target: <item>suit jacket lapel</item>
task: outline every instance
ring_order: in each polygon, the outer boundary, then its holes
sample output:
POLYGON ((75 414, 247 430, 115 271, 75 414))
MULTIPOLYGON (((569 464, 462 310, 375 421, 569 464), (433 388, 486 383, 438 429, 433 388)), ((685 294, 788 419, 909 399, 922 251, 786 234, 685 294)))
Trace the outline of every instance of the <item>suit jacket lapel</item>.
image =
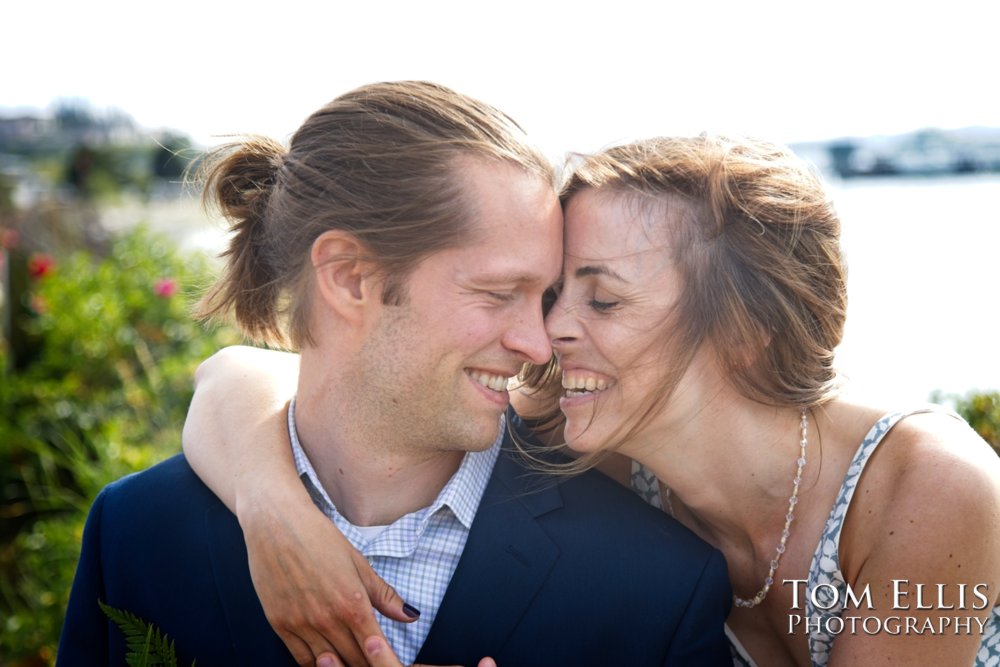
POLYGON ((560 493, 552 483, 541 485, 538 474, 528 472, 515 461, 508 449, 510 442, 504 441, 505 451, 501 452, 471 528, 467 543, 426 641, 417 658, 418 662, 430 664, 450 664, 457 655, 497 655, 559 557, 559 550, 537 523, 536 517, 562 506, 560 493))
POLYGON ((212 565, 212 577, 216 586, 228 628, 218 628, 221 642, 223 634, 227 633, 238 664, 295 664, 283 643, 268 623, 250 578, 246 548, 242 533, 236 518, 220 503, 208 510, 205 515, 207 535, 212 565))

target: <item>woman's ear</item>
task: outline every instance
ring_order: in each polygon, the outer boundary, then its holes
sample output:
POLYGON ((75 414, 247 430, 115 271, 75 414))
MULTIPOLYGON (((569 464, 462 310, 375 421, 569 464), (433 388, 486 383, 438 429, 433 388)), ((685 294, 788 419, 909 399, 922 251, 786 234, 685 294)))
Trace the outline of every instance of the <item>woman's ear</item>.
MULTIPOLYGON (((313 243, 310 256, 315 275, 316 288, 323 301, 342 317, 351 320, 361 317, 365 308, 372 303, 377 286, 371 261, 366 259, 366 247, 352 234, 339 230, 330 230, 320 235, 313 243)), ((380 302, 380 298, 373 301, 380 302)))
POLYGON ((731 357, 738 367, 749 369, 756 365, 760 357, 771 344, 772 333, 769 328, 759 325, 754 325, 742 342, 733 346, 730 351, 731 357))

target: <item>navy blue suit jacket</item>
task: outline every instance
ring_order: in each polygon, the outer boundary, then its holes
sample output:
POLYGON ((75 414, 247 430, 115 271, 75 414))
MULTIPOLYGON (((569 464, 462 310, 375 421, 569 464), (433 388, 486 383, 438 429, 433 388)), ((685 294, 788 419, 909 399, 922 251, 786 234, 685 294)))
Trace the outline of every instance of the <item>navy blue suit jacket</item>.
MULTIPOLYGON (((482 656, 493 656, 501 667, 576 665, 732 665, 722 626, 732 597, 722 556, 688 531, 597 472, 541 483, 537 473, 529 473, 506 447, 498 460, 470 532, 469 540, 417 662, 439 665, 474 665, 482 656)), ((96 498, 85 528, 82 553, 72 591, 58 655, 59 666, 125 665, 124 635, 99 610, 97 599, 150 621, 175 641, 180 664, 217 665, 295 665, 294 661, 268 623, 252 586, 242 533, 235 518, 201 482, 181 455, 110 485, 96 498)))

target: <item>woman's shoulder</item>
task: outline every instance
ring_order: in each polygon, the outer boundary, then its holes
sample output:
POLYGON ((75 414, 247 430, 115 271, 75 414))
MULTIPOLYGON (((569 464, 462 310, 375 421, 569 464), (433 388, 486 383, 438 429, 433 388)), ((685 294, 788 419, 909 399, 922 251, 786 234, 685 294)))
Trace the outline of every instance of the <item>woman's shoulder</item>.
MULTIPOLYGON (((930 407, 887 414, 877 420, 864 441, 881 438, 860 479, 845 531, 842 556, 863 553, 870 558, 872 550, 910 546, 916 543, 950 543, 957 548, 980 541, 1000 539, 1000 457, 962 419, 940 407, 930 407)), ((858 564, 865 559, 848 557, 844 559, 858 564)))
POLYGON ((950 409, 939 405, 929 404, 893 411, 861 404, 841 403, 831 414, 833 440, 850 449, 854 464, 867 464, 866 476, 879 477, 879 486, 895 486, 902 483, 924 483, 936 479, 935 487, 941 487, 946 480, 969 483, 1000 483, 1000 458, 969 425, 950 409))
POLYGON ((950 411, 930 406, 910 414, 906 412, 885 436, 882 455, 887 461, 882 466, 889 478, 897 484, 920 487, 932 498, 943 493, 954 499, 968 493, 1000 488, 1000 458, 980 436, 962 419, 950 411))

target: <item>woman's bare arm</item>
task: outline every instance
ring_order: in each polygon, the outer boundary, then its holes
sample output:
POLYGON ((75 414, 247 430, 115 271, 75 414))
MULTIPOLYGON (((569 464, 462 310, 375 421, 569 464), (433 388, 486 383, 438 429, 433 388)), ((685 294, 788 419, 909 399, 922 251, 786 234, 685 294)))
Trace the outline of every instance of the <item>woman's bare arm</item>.
POLYGON ((251 501, 254 490, 269 489, 273 484, 281 488, 300 487, 292 459, 286 419, 288 403, 295 393, 298 375, 298 355, 243 346, 235 346, 221 350, 201 364, 195 373, 195 393, 184 425, 183 438, 184 453, 193 469, 229 509, 239 516, 240 492, 245 502, 251 501))
POLYGON ((870 589, 870 601, 843 616, 873 617, 869 629, 886 623, 881 632, 871 632, 859 624, 856 632, 843 631, 835 640, 829 665, 904 664, 967 665, 973 663, 982 637, 979 628, 1000 601, 1000 462, 988 446, 960 421, 934 414, 908 417, 891 433, 871 464, 877 465, 865 488, 860 487, 846 522, 855 522, 853 539, 841 543, 841 560, 856 597, 870 589), (956 617, 970 626, 969 631, 956 632, 956 617), (905 631, 907 621, 921 632, 905 631))
POLYGON ((312 664, 326 652, 334 653, 350 665, 400 665, 397 659, 383 651, 378 656, 366 655, 365 638, 384 638, 372 610, 373 606, 390 618, 406 622, 416 618, 403 611, 403 600, 375 574, 365 558, 356 551, 326 517, 313 505, 295 470, 287 427, 287 405, 295 390, 298 373, 298 355, 245 347, 231 347, 218 352, 201 365, 196 374, 196 389, 184 428, 183 447, 193 470, 239 518, 247 544, 251 575, 268 619, 299 664, 312 664))

